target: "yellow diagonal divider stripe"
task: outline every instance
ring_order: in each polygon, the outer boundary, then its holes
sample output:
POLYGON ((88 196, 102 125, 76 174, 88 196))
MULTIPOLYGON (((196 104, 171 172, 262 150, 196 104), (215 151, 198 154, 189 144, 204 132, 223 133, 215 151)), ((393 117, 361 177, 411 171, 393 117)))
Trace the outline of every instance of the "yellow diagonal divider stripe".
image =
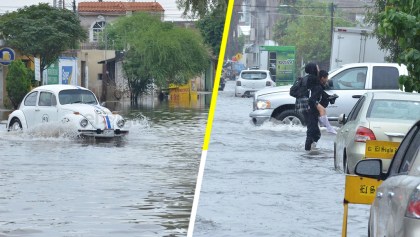
POLYGON ((365 157, 368 158, 392 159, 395 153, 399 146, 400 142, 379 141, 375 140, 368 140, 366 142, 365 157))
MULTIPOLYGON (((362 177, 355 175, 346 175, 345 181, 344 208, 343 216, 342 237, 346 237, 347 235, 348 204, 362 204, 371 205, 375 198, 377 189, 382 182, 383 181, 370 178, 362 177)), ((366 140, 365 157, 366 159, 373 158, 388 159, 392 159, 400 144, 399 142, 380 141, 374 140, 366 140)))
POLYGON ((234 0, 228 0, 228 4, 225 21, 222 39, 219 55, 215 78, 211 100, 210 107, 204 139, 202 150, 202 154, 197 178, 195 192, 190 217, 188 229, 187 233, 187 237, 192 237, 193 235, 194 227, 198 205, 201 188, 206 160, 207 152, 210 140, 213 120, 216 107, 219 83, 220 83, 220 78, 224 61, 224 57, 226 49, 226 44, 227 44, 230 26, 232 13, 234 4, 234 0))

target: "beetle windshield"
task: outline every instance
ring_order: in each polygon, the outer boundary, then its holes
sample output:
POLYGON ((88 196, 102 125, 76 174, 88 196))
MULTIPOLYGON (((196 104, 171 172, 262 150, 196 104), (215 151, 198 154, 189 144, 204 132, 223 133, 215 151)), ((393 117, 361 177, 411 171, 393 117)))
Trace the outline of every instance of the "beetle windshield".
POLYGON ((61 105, 68 104, 78 103, 89 104, 98 104, 97 100, 95 96, 91 91, 78 89, 70 89, 68 90, 64 90, 59 92, 59 101, 61 105))

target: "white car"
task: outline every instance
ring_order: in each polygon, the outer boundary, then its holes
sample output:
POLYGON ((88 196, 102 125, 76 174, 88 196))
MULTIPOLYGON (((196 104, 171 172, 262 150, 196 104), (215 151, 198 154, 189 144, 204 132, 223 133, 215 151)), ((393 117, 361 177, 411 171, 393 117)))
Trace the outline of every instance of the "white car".
MULTIPOLYGON (((399 65, 395 63, 353 63, 344 65, 340 68, 329 72, 329 88, 325 91, 330 95, 335 94, 339 96, 334 104, 328 106, 327 111, 328 117, 330 121, 337 121, 339 115, 343 113, 348 114, 357 101, 358 97, 368 91, 400 91, 398 81, 399 76, 404 75, 408 75, 408 71, 406 65, 399 65), (358 80, 363 73, 365 77, 364 84, 358 80)), ((261 90, 255 93, 253 104, 253 111, 249 114, 254 124, 259 125, 270 120, 277 123, 298 125, 306 123, 302 114, 295 112, 295 103, 296 99, 289 94, 291 85, 287 86, 281 86, 261 90)))
MULTIPOLYGON (((366 140, 374 140, 396 142, 401 142, 407 132, 410 128, 420 117, 420 94, 416 93, 400 92, 370 91, 361 96, 346 118, 344 114, 339 116, 338 122, 344 124, 338 132, 334 144, 334 163, 336 169, 341 169, 347 173, 354 173, 354 168, 359 160, 365 159, 366 140)), ((383 161, 383 167, 385 172, 388 168, 390 160, 388 159, 383 161)))
POLYGON ((14 111, 9 115, 6 127, 8 131, 14 131, 31 129, 43 123, 62 123, 75 126, 80 136, 101 137, 105 137, 109 138, 122 136, 128 133, 125 122, 122 116, 114 113, 99 104, 97 99, 93 92, 83 87, 68 85, 46 85, 35 88, 25 96, 18 109, 14 111))
POLYGON ((249 70, 242 70, 236 82, 235 91, 235 97, 249 97, 253 96, 256 91, 269 87, 274 87, 276 86, 275 82, 270 78, 272 78, 270 72, 267 70, 247 69, 249 70))

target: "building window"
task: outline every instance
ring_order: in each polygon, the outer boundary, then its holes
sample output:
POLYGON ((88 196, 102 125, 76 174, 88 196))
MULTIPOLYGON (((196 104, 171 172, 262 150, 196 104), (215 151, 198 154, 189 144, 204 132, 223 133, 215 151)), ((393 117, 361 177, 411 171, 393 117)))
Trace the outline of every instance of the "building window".
POLYGON ((102 80, 103 79, 103 75, 104 74, 100 73, 98 75, 98 80, 102 80))
POLYGON ((105 21, 97 21, 92 27, 91 32, 92 30, 92 42, 95 42, 102 41, 102 37, 101 35, 104 30, 106 23, 105 21))

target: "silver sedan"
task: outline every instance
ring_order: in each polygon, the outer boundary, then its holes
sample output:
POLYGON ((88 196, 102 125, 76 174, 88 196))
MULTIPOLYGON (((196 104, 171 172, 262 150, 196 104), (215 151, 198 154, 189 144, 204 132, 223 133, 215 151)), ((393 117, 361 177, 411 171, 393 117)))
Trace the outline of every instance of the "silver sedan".
MULTIPOLYGON (((409 128, 420 118, 420 94, 416 93, 397 92, 371 91, 362 95, 347 117, 343 113, 339 118, 339 123, 344 124, 338 132, 334 145, 334 163, 336 169, 341 169, 347 173, 354 173, 354 168, 357 162, 365 158, 366 140, 372 140, 396 142, 401 142, 409 128)), ((389 167, 390 160, 384 160, 384 172, 389 167)))

